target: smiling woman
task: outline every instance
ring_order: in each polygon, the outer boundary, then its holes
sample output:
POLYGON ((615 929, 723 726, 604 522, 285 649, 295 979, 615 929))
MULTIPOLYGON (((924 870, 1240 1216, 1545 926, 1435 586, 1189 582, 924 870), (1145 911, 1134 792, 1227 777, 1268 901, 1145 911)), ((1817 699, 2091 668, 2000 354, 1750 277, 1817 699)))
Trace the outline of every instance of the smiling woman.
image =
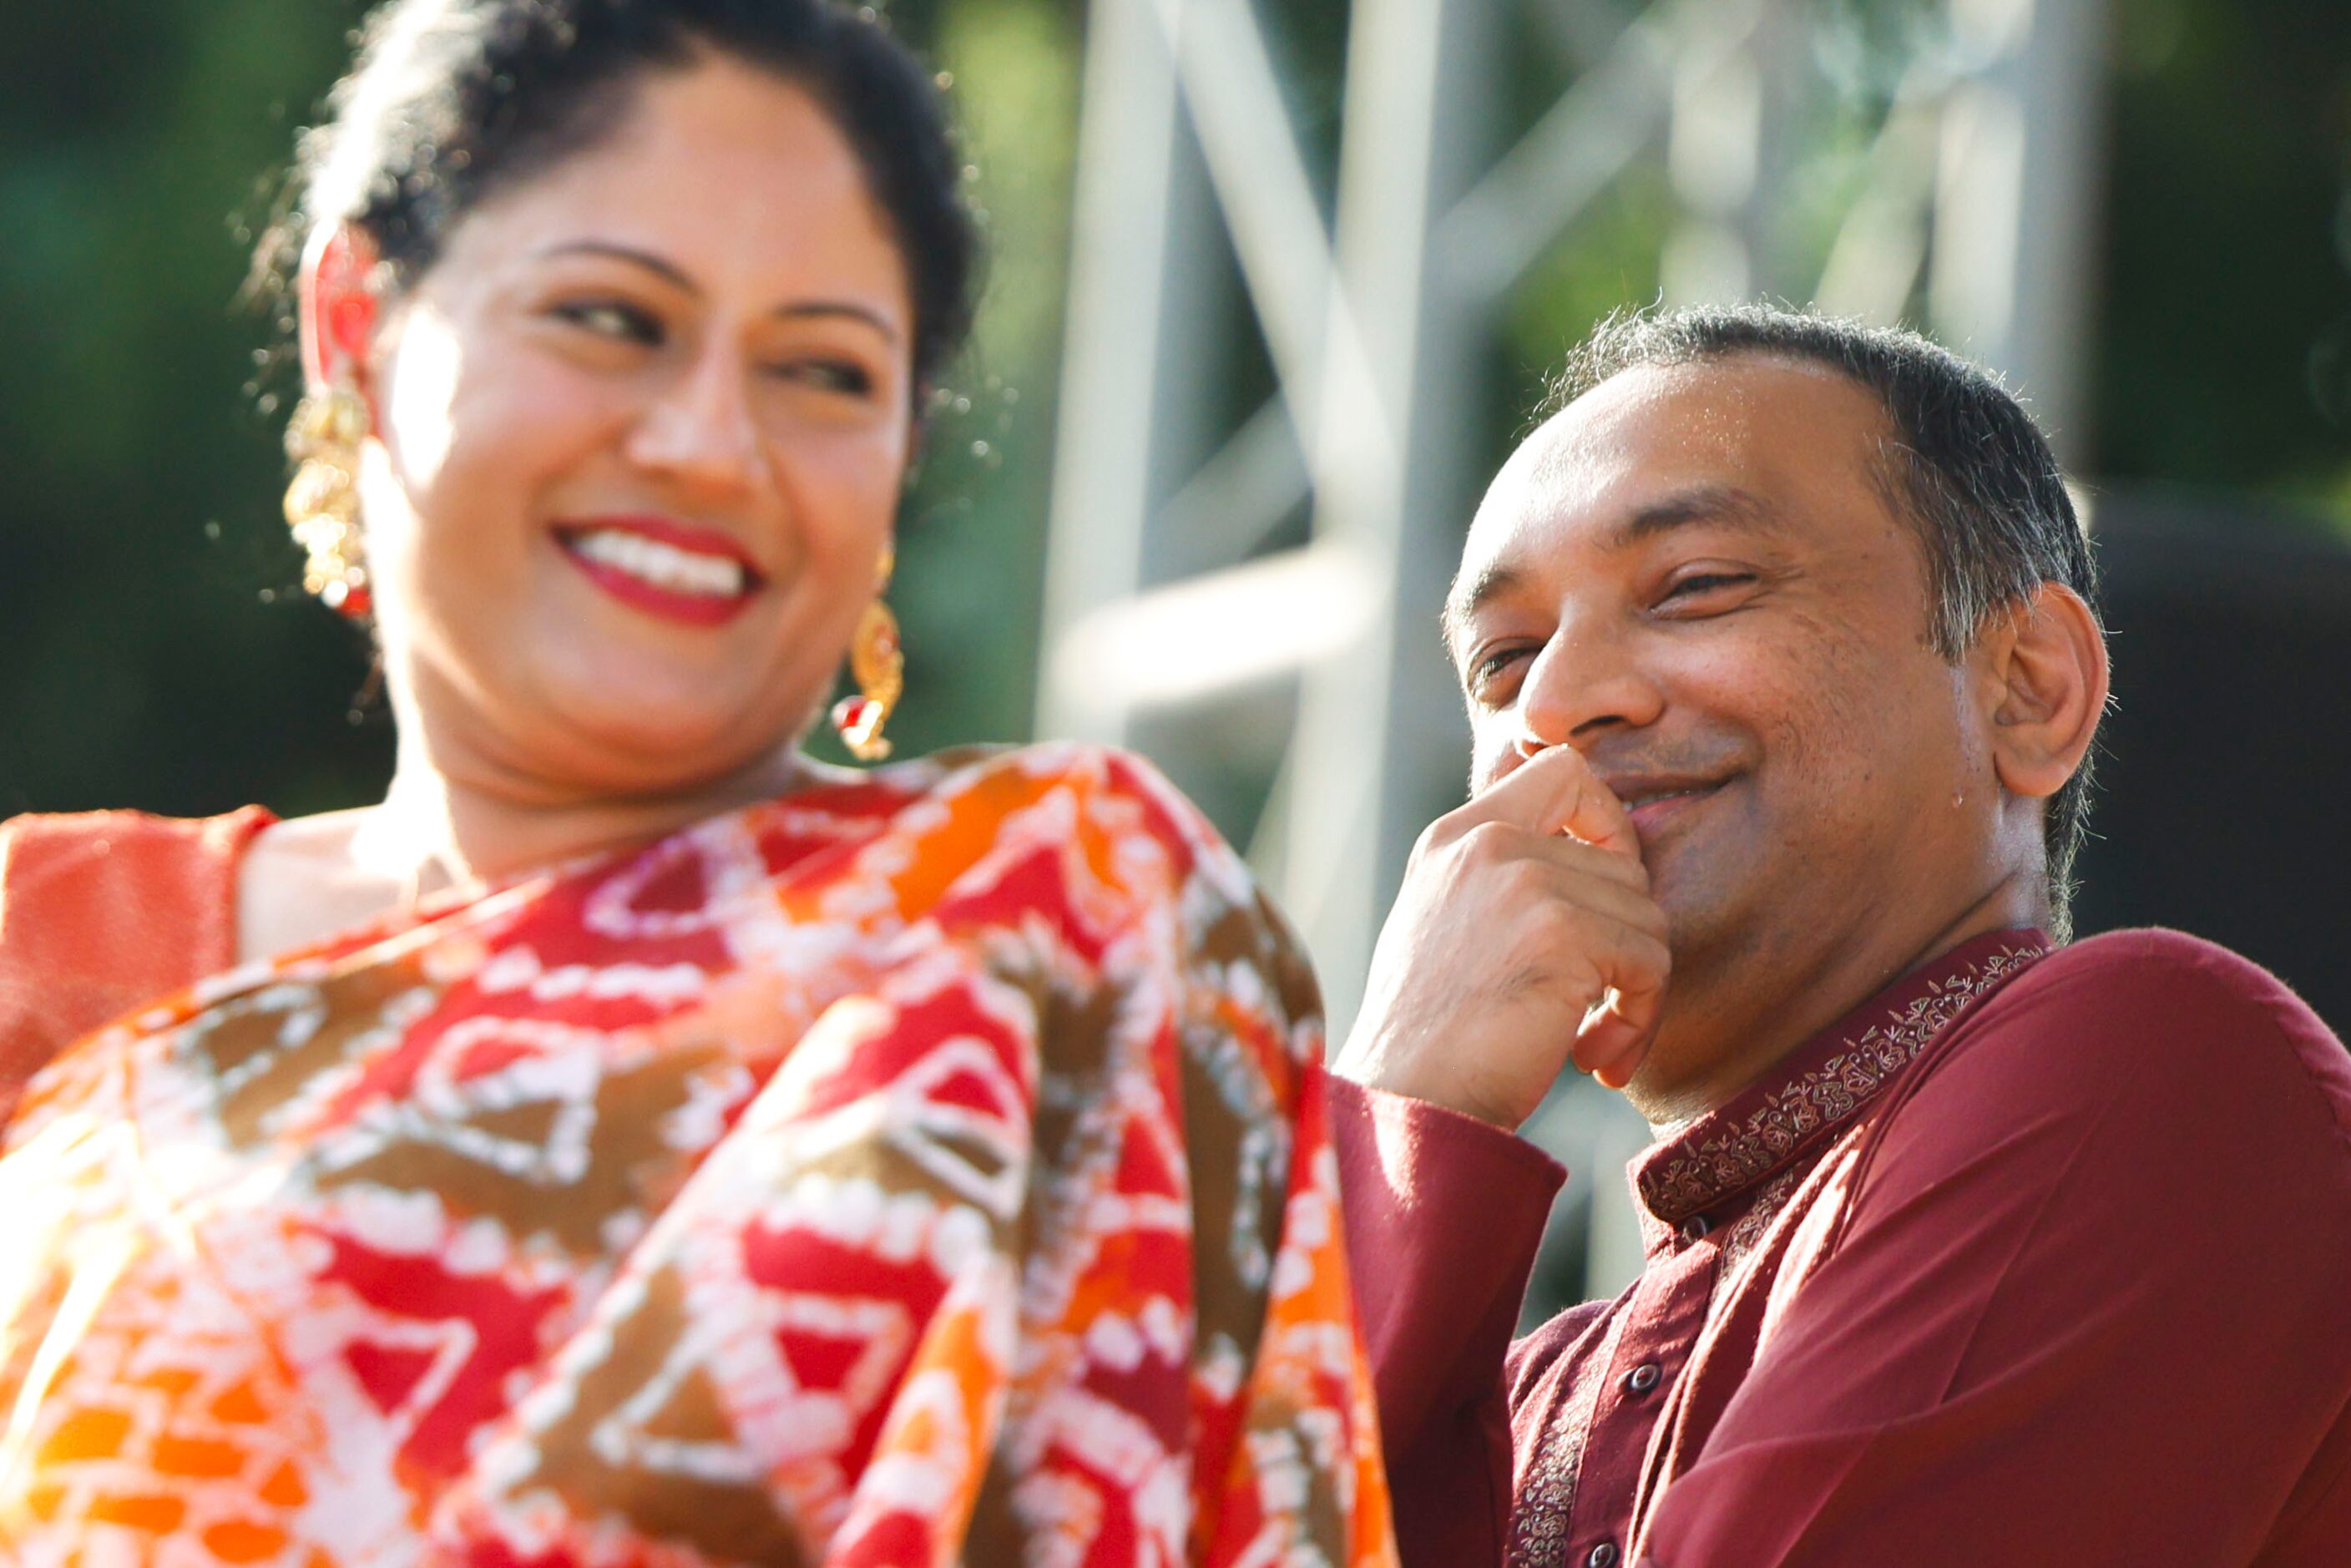
POLYGON ((300 216, 276 241, 296 266, 308 397, 293 421, 288 510, 321 600, 373 625, 401 740, 394 782, 380 805, 281 822, 259 808, 199 823, 111 813, 0 826, 0 1115, 23 1087, 0 1166, 0 1535, 28 1560, 341 1563, 1011 1563, 1045 1552, 1101 1560, 1391 1562, 1385 1495, 1339 1239, 1312 979, 1231 852, 1134 758, 1071 748, 967 754, 843 774, 798 750, 846 658, 864 689, 843 725, 871 752, 896 689, 894 626, 878 599, 923 402, 966 323, 973 233, 931 82, 870 15, 817 0, 401 0, 378 13, 329 124, 305 140, 300 216))

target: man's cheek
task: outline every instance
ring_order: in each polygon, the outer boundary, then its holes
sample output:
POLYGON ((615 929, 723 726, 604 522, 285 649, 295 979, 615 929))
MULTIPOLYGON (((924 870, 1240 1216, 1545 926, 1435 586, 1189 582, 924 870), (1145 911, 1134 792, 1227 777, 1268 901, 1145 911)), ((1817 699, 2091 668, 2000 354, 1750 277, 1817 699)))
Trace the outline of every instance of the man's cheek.
POLYGON ((1482 727, 1473 737, 1469 787, 1472 796, 1482 793, 1510 775, 1526 759, 1501 726, 1490 723, 1482 727))

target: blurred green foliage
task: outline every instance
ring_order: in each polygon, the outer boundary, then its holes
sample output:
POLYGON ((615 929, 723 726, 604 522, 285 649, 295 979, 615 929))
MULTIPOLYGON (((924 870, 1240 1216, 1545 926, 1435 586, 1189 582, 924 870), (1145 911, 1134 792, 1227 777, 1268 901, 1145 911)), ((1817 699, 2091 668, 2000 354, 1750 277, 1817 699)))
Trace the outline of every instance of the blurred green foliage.
POLYGON ((2343 520, 2351 517, 2351 6, 2337 0, 2118 0, 2105 300, 2098 330, 2097 476, 2264 492, 2343 520))
MULTIPOLYGON (((99 6, 11 5, 0 38, 0 814, 121 804, 193 814, 260 800, 290 813, 352 803, 381 787, 392 748, 361 642, 292 590, 298 561, 277 518, 282 474, 266 361, 277 330, 265 313, 236 307, 252 227, 266 216, 275 172, 341 64, 360 7, 348 0, 111 0, 99 6)), ((2118 0, 2103 310, 2096 325, 2095 476, 2259 491, 2351 517, 2351 7, 2339 0, 2118 0)), ((1081 0, 904 0, 895 24, 951 75, 994 253, 978 338, 938 416, 908 511, 897 600, 907 627, 912 692, 897 732, 907 747, 1023 736, 1029 723, 1083 16, 1081 0)), ((1652 298, 1668 199, 1653 172, 1634 171, 1520 290, 1495 353, 1498 444, 1559 350, 1611 306, 1652 298)), ((1334 0, 1268 0, 1291 104, 1326 174, 1335 141, 1345 9, 1334 0)), ((1920 10, 1899 0, 1819 0, 1824 35, 1848 49, 1859 91, 1920 10)), ((1610 12, 1610 0, 1529 0, 1564 15, 1610 12)))

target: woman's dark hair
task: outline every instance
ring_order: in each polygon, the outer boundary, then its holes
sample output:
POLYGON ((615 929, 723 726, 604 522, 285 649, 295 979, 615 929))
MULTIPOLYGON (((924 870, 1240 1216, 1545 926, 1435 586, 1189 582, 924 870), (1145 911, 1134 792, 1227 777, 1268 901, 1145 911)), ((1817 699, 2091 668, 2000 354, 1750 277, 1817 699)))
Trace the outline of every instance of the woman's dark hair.
POLYGON ((322 223, 347 222, 371 237, 396 287, 408 286, 438 258, 454 225, 491 192, 587 146, 613 127, 617 102, 643 71, 686 67, 705 48, 773 72, 808 91, 830 114, 861 160, 872 195, 893 226, 913 290, 913 374, 917 393, 933 387, 969 328, 977 225, 962 193, 960 162, 932 78, 872 11, 824 0, 388 0, 364 25, 357 65, 330 95, 329 121, 302 137, 294 176, 298 210, 262 241, 260 268, 282 273, 299 255, 305 234, 322 223))

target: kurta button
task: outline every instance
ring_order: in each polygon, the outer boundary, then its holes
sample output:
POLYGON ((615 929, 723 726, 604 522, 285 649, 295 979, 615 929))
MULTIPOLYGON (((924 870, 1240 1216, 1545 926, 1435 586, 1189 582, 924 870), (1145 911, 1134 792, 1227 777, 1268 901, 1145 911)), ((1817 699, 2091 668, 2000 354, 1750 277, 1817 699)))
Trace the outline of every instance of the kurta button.
POLYGON ((1679 1231, 1685 1240, 1695 1242, 1708 1235, 1712 1228, 1711 1222, 1702 1213, 1691 1216, 1684 1221, 1679 1231))
POLYGON ((1645 1394, 1656 1388, 1661 1380, 1661 1368, 1655 1363, 1641 1364, 1627 1374, 1623 1385, 1633 1394, 1645 1394))
POLYGON ((1603 1542, 1593 1548, 1585 1559, 1587 1568, 1614 1568, 1620 1560, 1621 1553, 1616 1544, 1611 1542, 1603 1542))

